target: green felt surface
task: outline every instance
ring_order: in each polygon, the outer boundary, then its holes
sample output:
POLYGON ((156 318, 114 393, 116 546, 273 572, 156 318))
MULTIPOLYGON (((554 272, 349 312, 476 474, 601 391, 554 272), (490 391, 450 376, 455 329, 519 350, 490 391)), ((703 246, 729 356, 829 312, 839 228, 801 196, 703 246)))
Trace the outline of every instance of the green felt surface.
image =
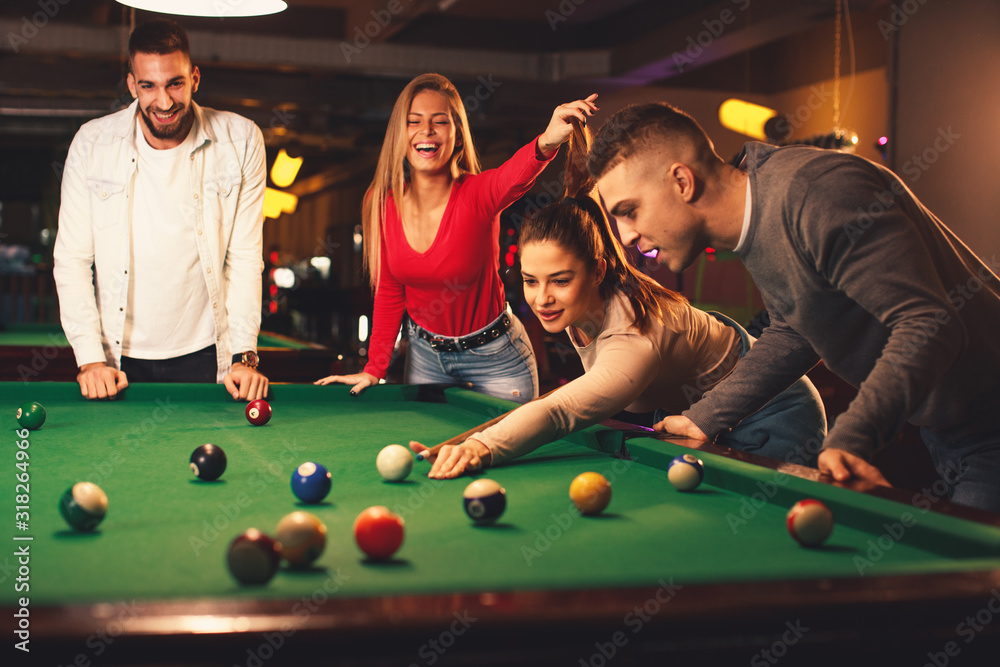
MULTIPOLYGON (((415 402, 415 387, 377 386, 352 399, 344 386, 276 385, 272 402, 274 416, 268 425, 254 428, 244 419, 243 408, 215 385, 133 385, 115 402, 86 403, 73 383, 0 383, 0 413, 7 435, 0 487, 8 546, 14 535, 31 535, 31 598, 34 605, 103 600, 254 596, 298 599, 318 592, 347 596, 658 585, 661 579, 692 583, 859 576, 859 558, 865 560, 865 576, 1000 568, 1000 530, 706 454, 707 479, 696 493, 683 494, 670 487, 663 470, 671 458, 690 449, 648 439, 629 440, 633 461, 618 460, 599 450, 614 447, 614 432, 591 429, 487 474, 507 488, 508 509, 497 526, 476 528, 463 513, 461 495, 469 480, 432 481, 420 474, 429 464, 418 462, 408 482, 383 483, 374 466, 375 456, 384 445, 416 439, 432 445, 501 413, 513 404, 460 390, 447 390, 448 403, 415 402), (282 516, 299 508, 314 512, 329 528, 327 549, 312 571, 283 571, 265 588, 239 588, 225 569, 227 543, 251 525, 270 534, 282 516), (352 524, 359 511, 379 503, 404 515, 407 536, 394 561, 380 564, 366 562, 352 540, 352 524), (39 400, 49 412, 44 427, 27 435, 31 477, 29 530, 14 530, 16 407, 27 400, 39 400), (94 534, 76 534, 62 522, 57 506, 62 491, 81 479, 98 482, 110 498, 109 515, 94 534), (839 522, 825 548, 803 549, 786 534, 784 515, 792 502, 812 495, 831 505, 839 522), (596 518, 574 514, 567 493, 572 478, 588 469, 603 472, 613 483, 610 509, 596 518), (300 506, 288 487, 294 467, 309 459, 325 464, 333 474, 333 489, 325 504, 300 506), (191 450, 208 441, 224 448, 230 464, 219 483, 195 481, 187 465, 191 450)), ((7 605, 19 594, 4 584, 0 598, 7 605)))
MULTIPOLYGON (((10 324, 0 331, 0 346, 25 347, 69 347, 69 344, 60 326, 53 324, 10 324)), ((258 338, 258 348, 274 348, 305 349, 313 346, 290 338, 262 331, 258 338)))

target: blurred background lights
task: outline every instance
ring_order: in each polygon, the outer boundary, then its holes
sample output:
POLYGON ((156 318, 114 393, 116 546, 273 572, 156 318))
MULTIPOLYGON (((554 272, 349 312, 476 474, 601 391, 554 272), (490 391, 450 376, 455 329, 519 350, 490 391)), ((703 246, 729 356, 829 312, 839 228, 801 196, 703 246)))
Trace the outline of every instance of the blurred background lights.
POLYGON ((271 179, 274 184, 282 188, 286 188, 292 184, 303 162, 303 158, 300 157, 296 158, 289 156, 285 149, 281 149, 276 157, 271 170, 271 179))
POLYGON ((771 119, 777 116, 776 110, 739 99, 731 98, 726 100, 720 105, 718 114, 720 122, 726 128, 759 140, 764 140, 768 137, 765 132, 765 124, 771 119))
POLYGON ((293 270, 285 267, 279 267, 274 270, 273 275, 274 284, 281 289, 292 289, 295 285, 296 278, 293 270))
POLYGON ((264 204, 264 217, 276 219, 283 213, 294 213, 297 207, 298 197, 295 195, 268 187, 265 191, 264 204))
POLYGON ((361 343, 368 339, 369 331, 369 320, 366 315, 362 315, 359 317, 358 330, 358 339, 361 343))
POLYGON ((315 256, 310 259, 310 264, 317 272, 320 277, 324 280, 329 279, 331 264, 331 259, 328 257, 315 256))

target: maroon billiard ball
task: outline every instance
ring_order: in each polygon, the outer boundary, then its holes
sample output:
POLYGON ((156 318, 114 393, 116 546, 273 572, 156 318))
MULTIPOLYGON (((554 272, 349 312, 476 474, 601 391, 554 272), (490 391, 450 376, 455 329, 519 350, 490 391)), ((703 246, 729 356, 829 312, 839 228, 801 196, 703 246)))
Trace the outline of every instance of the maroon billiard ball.
POLYGON ((265 584, 273 578, 279 569, 281 554, 279 545, 270 537, 255 528, 251 528, 235 538, 230 545, 227 554, 227 564, 232 576, 243 585, 260 585, 265 584))
POLYGON ((248 403, 245 413, 248 421, 253 425, 260 426, 267 424, 270 419, 272 414, 272 410, 268 402, 262 399, 256 399, 248 403))

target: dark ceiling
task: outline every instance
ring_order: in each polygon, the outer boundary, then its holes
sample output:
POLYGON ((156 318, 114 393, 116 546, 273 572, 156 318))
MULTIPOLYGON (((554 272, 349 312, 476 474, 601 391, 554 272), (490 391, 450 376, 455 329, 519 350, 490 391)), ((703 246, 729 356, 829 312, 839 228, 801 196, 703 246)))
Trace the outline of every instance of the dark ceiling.
MULTIPOLYGON (((450 77, 462 91, 478 142, 486 145, 526 126, 539 128, 556 104, 596 90, 607 91, 648 84, 769 92, 829 77, 829 62, 806 66, 788 56, 834 15, 834 0, 504 0, 289 0, 287 11, 269 17, 213 19, 176 17, 189 32, 193 58, 203 73, 199 104, 241 112, 263 127, 270 148, 287 145, 322 159, 311 161, 311 170, 327 173, 329 182, 370 162, 381 140, 392 104, 405 82, 423 71, 438 71, 450 77)), ((0 5, 0 150, 63 150, 82 121, 108 112, 129 99, 124 84, 124 46, 130 24, 155 16, 111 1, 4 0, 0 5)), ((889 0, 854 0, 851 12, 881 11, 889 0)), ((861 52, 859 69, 886 56, 861 52)))

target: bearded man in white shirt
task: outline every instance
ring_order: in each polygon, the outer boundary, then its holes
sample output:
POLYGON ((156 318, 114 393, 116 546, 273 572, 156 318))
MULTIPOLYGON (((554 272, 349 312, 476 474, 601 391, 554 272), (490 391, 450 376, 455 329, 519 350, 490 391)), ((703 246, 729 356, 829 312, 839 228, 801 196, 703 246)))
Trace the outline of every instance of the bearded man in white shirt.
POLYGON ((155 20, 138 26, 130 36, 128 88, 136 100, 126 109, 85 124, 73 139, 63 173, 58 231, 54 253, 54 275, 59 298, 62 325, 80 368, 78 379, 82 395, 89 399, 113 398, 132 382, 221 382, 237 401, 265 397, 269 380, 257 370, 256 344, 261 318, 262 231, 266 171, 263 138, 258 126, 235 114, 200 107, 191 100, 200 83, 200 71, 191 63, 187 35, 175 21, 155 20))

